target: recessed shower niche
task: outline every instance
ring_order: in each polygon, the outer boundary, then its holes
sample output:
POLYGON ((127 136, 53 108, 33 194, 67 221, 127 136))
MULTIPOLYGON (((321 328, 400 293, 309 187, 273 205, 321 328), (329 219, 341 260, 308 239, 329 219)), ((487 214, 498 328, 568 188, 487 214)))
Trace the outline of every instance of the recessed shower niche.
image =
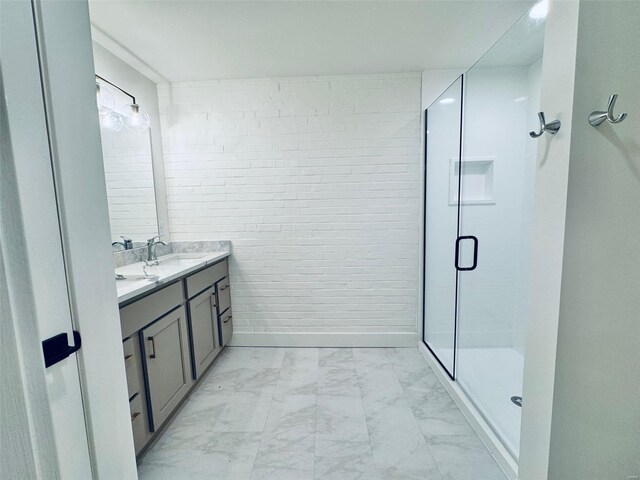
POLYGON ((484 157, 466 158, 465 156, 462 166, 462 179, 459 178, 460 168, 460 161, 456 158, 450 158, 449 181, 449 205, 458 205, 458 197, 462 205, 490 205, 495 203, 494 196, 493 182, 494 172, 494 157, 484 157), (459 189, 460 184, 464 185, 464 189, 459 189))

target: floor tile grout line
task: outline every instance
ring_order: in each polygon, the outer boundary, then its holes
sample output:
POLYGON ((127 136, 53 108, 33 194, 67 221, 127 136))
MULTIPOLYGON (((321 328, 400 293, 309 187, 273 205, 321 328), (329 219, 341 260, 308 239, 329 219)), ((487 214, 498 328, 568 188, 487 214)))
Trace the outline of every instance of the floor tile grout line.
MULTIPOLYGON (((465 420, 470 428, 470 433, 465 433, 443 434, 435 435, 432 437, 443 437, 447 438, 464 437, 468 437, 470 436, 478 439, 481 443, 484 451, 489 454, 502 473, 502 470, 498 464, 493 454, 479 437, 476 431, 472 427, 469 421, 464 417, 465 420)), ((429 450, 434 460, 436 466, 442 478, 446 476, 441 472, 440 464, 433 453, 429 440, 426 433, 422 432, 422 428, 420 428, 422 435, 429 450)), ((433 369, 426 361, 420 352, 421 365, 424 361, 424 365, 428 371, 434 374, 433 369)), ((401 384, 403 394, 408 402, 408 398, 406 395, 406 388, 401 384)), ((450 393, 445 389, 446 392, 453 402, 456 403, 450 393)), ((397 378, 397 372, 393 363, 392 365, 397 378)), ((440 386, 441 384, 440 379, 436 377, 440 386)), ((413 410, 410 406, 414 418, 413 410)))
POLYGON ((315 480, 316 458, 317 447, 318 433, 318 412, 319 404, 318 400, 319 396, 319 387, 320 377, 319 373, 320 365, 320 353, 321 349, 318 347, 318 361, 317 366, 315 370, 316 374, 316 396, 315 394, 316 402, 315 416, 314 429, 314 451, 313 460, 312 479, 315 480))
POLYGON ((252 478, 259 453, 263 443, 265 434, 265 429, 273 406, 275 395, 276 390, 282 373, 282 369, 284 364, 284 357, 286 356, 287 350, 285 349, 282 361, 279 368, 278 377, 275 388, 273 389, 270 402, 269 409, 265 418, 265 422, 262 429, 261 434, 260 442, 254 458, 253 466, 252 466, 250 478, 252 478))
MULTIPOLYGON (((440 452, 437 441, 431 445, 429 437, 423 431, 423 427, 430 431, 429 424, 422 424, 419 419, 421 410, 420 406, 423 400, 428 397, 430 391, 435 389, 436 385, 429 382, 423 384, 422 378, 434 372, 422 357, 419 362, 411 356, 394 348, 383 348, 381 354, 369 355, 366 351, 364 357, 355 354, 358 349, 352 348, 345 348, 350 355, 337 355, 338 362, 329 366, 352 370, 346 366, 352 366, 355 373, 356 384, 354 386, 358 389, 360 401, 364 418, 368 439, 369 453, 365 454, 370 456, 376 479, 382 479, 380 469, 373 454, 372 432, 370 427, 376 424, 367 421, 367 413, 365 398, 366 387, 385 388, 385 383, 395 391, 397 387, 390 382, 396 381, 401 390, 402 395, 395 397, 400 401, 404 400, 411 416, 407 417, 409 429, 412 421, 416 423, 423 441, 428 448, 421 456, 431 455, 433 462, 433 470, 429 469, 439 480, 443 480, 448 471, 450 461, 439 453, 441 461, 437 461, 434 451, 440 452), (389 382, 380 383, 380 379, 372 384, 370 379, 366 381, 368 371, 379 369, 383 365, 391 367, 394 375, 388 378, 389 382), (426 397, 412 395, 416 391, 414 386, 419 387, 417 391, 422 392, 425 387, 426 397)), ((320 353, 322 349, 316 348, 317 354, 315 368, 311 371, 307 370, 306 365, 313 365, 306 356, 300 357, 296 355, 286 356, 289 349, 283 348, 283 354, 277 353, 281 360, 272 364, 274 369, 278 368, 277 376, 272 374, 269 384, 275 376, 275 386, 269 389, 269 393, 263 401, 269 401, 268 408, 262 408, 263 415, 266 409, 266 416, 262 425, 259 422, 256 426, 256 434, 260 437, 252 441, 254 445, 258 443, 252 460, 250 455, 243 464, 249 478, 255 478, 257 465, 258 467, 258 476, 261 472, 258 460, 262 447, 268 445, 267 432, 276 431, 282 417, 274 403, 278 398, 278 386, 283 387, 281 393, 285 401, 294 394, 306 395, 297 389, 297 383, 287 381, 287 371, 290 366, 293 371, 297 365, 305 364, 304 375, 316 375, 315 382, 309 383, 307 379, 302 384, 311 386, 315 383, 315 406, 313 454, 313 462, 307 462, 305 471, 309 474, 308 463, 312 463, 311 472, 314 478, 317 470, 321 476, 322 463, 318 463, 318 445, 323 446, 317 441, 323 437, 318 435, 319 419, 319 396, 321 384, 320 367, 320 353), (275 425, 268 422, 270 418, 275 411, 275 425), (286 358, 291 358, 293 363, 286 364, 286 358)), ((194 472, 199 471, 209 460, 205 460, 205 452, 195 448, 195 458, 192 462, 195 468, 194 472)), ((208 383, 212 383, 216 373, 215 364, 197 388, 203 389, 208 383)), ((446 435, 445 431, 441 436, 446 438, 467 437, 477 437, 477 433, 472 430, 470 434, 460 434, 446 435)), ((261 365, 259 362, 246 367, 255 370, 272 367, 265 365, 261 365)), ((346 377, 336 383, 351 386, 352 380, 347 381, 346 377)), ((495 458, 481 441, 483 447, 482 451, 488 453, 495 464, 495 458)), ((215 395, 217 391, 207 392, 207 397, 215 395)), ((147 462, 150 467, 156 467, 155 462, 147 462)), ((270 467, 280 468, 279 463, 270 467)), ((484 460, 478 460, 479 464, 484 464, 484 460)), ((228 350, 225 356, 231 358, 228 350)), ((261 356, 256 356, 255 360, 260 360, 261 356)), ((223 432, 232 434, 235 431, 223 432)), ((437 384, 442 383, 437 378, 437 384)), ((499 465, 494 465, 500 470, 499 465)), ((305 392, 309 389, 305 387, 305 392)), ((373 399, 378 398, 374 395, 373 399)), ((311 376, 310 380, 314 380, 311 376)), ((313 408, 313 404, 309 405, 313 408)), ((210 419, 206 420, 210 423, 210 419)))
MULTIPOLYGON (((435 457, 432 450, 418 421, 416 417, 413 409, 406 394, 405 388, 398 376, 396 369, 396 365, 390 360, 390 363, 393 370, 395 376, 402 390, 403 397, 406 401, 413 418, 420 432, 426 446, 430 454, 437 471, 441 479, 445 478, 435 457)), ((386 353, 388 358, 389 349, 386 353)))
POLYGON ((380 480, 381 476, 373 454, 373 447, 371 438, 371 434, 369 430, 369 425, 367 421, 367 417, 364 405, 365 404, 361 386, 360 381, 360 376, 357 371, 357 365, 355 365, 355 356, 353 356, 354 362, 354 369, 356 373, 356 376, 358 380, 358 388, 360 392, 360 395, 363 411, 365 418, 365 425, 367 429, 367 433, 369 441, 369 449, 371 454, 371 458, 376 474, 376 478, 380 480))

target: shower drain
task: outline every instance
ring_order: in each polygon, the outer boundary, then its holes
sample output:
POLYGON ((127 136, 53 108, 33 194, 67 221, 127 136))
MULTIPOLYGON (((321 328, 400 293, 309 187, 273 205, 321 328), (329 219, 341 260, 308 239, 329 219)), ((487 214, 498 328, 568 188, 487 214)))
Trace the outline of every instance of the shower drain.
POLYGON ((511 399, 512 403, 513 403, 519 407, 522 407, 522 397, 520 396, 512 396, 511 399))

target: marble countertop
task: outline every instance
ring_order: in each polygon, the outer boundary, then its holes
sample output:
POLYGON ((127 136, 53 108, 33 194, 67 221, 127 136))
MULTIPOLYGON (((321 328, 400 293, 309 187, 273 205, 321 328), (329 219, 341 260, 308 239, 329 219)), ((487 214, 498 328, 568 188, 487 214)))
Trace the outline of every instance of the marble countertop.
POLYGON ((115 268, 115 275, 122 278, 116 280, 118 302, 122 303, 141 294, 151 291, 162 285, 189 274, 203 267, 217 262, 229 256, 231 250, 223 250, 212 252, 193 252, 173 253, 158 257, 158 264, 146 266, 146 262, 138 262, 115 268))

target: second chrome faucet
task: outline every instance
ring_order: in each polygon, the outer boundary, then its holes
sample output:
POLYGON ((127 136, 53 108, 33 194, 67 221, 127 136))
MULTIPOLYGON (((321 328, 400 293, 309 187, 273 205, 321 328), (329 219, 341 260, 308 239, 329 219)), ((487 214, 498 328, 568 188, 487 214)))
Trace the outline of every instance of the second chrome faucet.
POLYGON ((147 241, 147 263, 154 262, 158 262, 157 255, 155 249, 156 249, 156 245, 161 244, 166 246, 167 244, 160 240, 160 235, 157 235, 148 240, 147 241))

